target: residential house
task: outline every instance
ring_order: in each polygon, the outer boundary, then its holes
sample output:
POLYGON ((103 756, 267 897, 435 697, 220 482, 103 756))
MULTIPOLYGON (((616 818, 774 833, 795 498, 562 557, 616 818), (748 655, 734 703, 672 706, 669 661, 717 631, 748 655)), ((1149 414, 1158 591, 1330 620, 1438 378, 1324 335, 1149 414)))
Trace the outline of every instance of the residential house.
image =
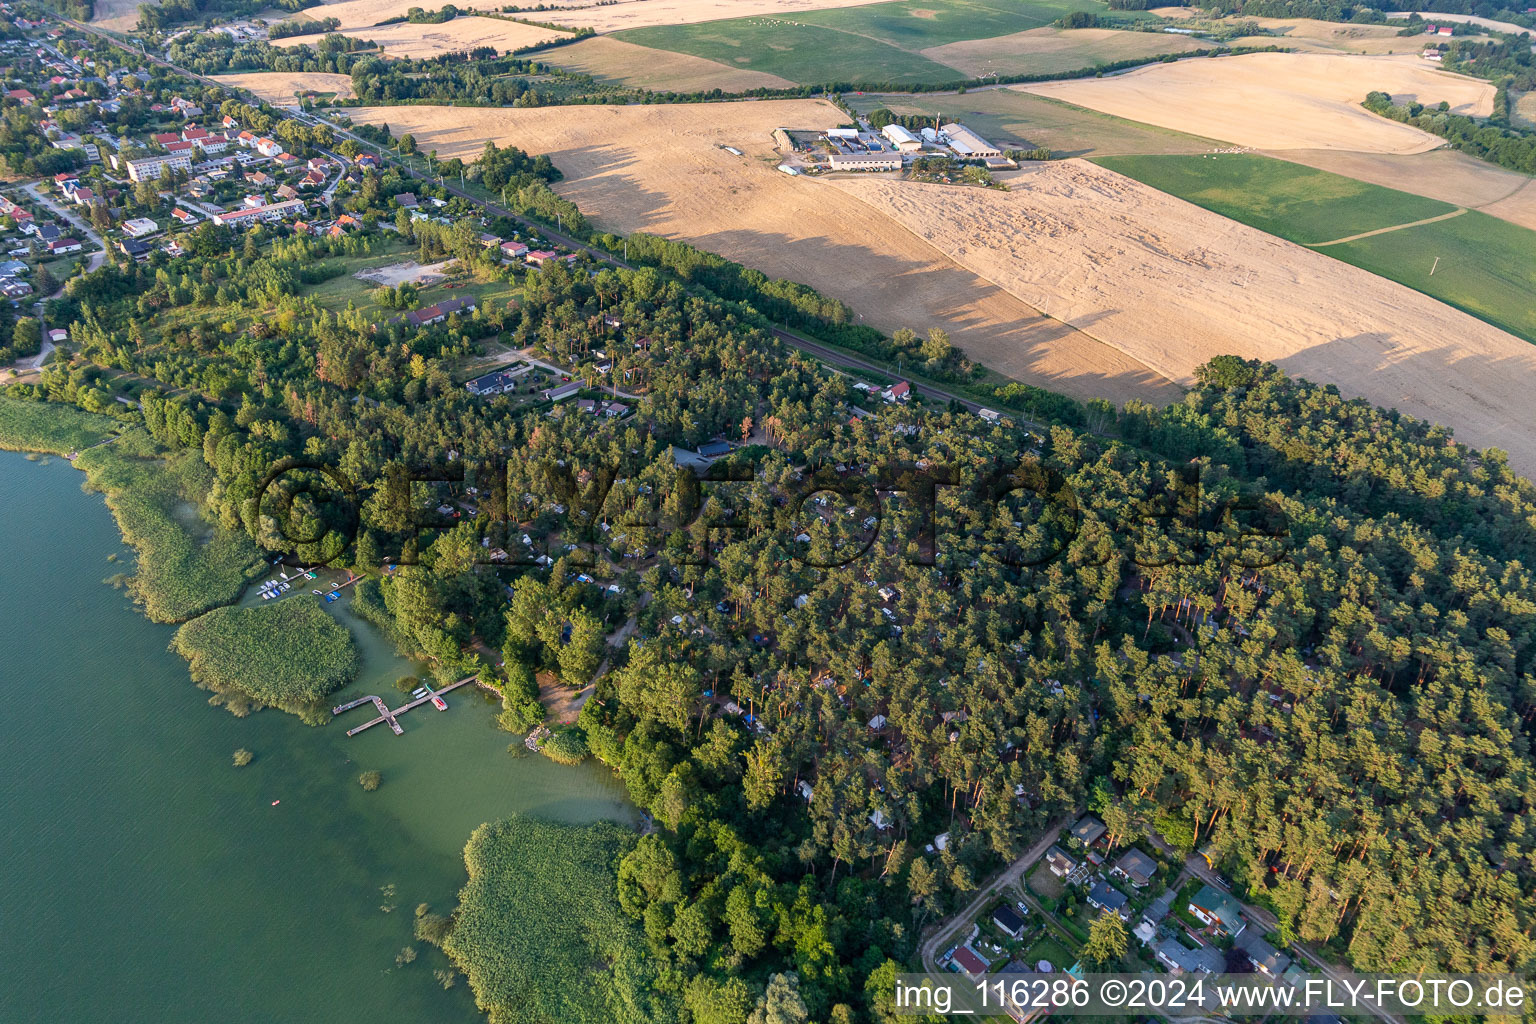
POLYGON ((123 232, 131 238, 138 239, 153 233, 160 228, 154 220, 147 218, 136 218, 126 221, 122 226, 123 232))
POLYGON ((1240 904, 1231 896, 1220 892, 1207 883, 1198 891, 1188 905, 1189 912, 1199 920, 1219 932, 1235 938, 1240 935, 1246 926, 1246 920, 1242 917, 1240 904))
POLYGON ((63 255, 82 251, 83 246, 76 238, 66 237, 53 240, 48 243, 48 250, 55 255, 63 255))
POLYGON ((505 241, 501 243, 500 248, 504 258, 514 259, 522 257, 529 251, 529 247, 523 243, 512 241, 505 241))
POLYGON ((118 242, 118 248, 125 255, 138 261, 147 259, 153 248, 147 243, 134 239, 125 239, 118 242))
POLYGON ((956 950, 953 959, 954 963, 968 976, 974 979, 979 979, 987 973, 988 963, 967 946, 963 945, 956 950))
POLYGON ((1147 886, 1156 872, 1157 864, 1151 857, 1138 849, 1130 848, 1119 858, 1111 869, 1111 874, 1121 878, 1138 888, 1147 886))
POLYGON ((904 402, 910 400, 911 390, 909 382, 902 381, 882 391, 881 396, 888 404, 900 401, 904 402))
POLYGON ((1290 957, 1280 952, 1260 935, 1256 928, 1254 932, 1246 932, 1235 940, 1235 945, 1245 953, 1257 972, 1271 979, 1277 979, 1283 975, 1292 962, 1290 957))
POLYGON ((1103 823, 1093 816, 1089 815, 1078 820, 1072 827, 1070 831, 1072 838, 1086 847, 1092 845, 1106 834, 1107 830, 1103 823))
POLYGON ((558 403, 577 394, 581 390, 580 382, 569 382, 556 387, 546 389, 541 393, 541 397, 546 400, 558 403))
POLYGON ((473 297, 467 296, 447 299, 435 304, 392 318, 388 322, 391 326, 403 324, 415 328, 419 328, 443 322, 451 315, 455 313, 475 311, 477 304, 473 297))
POLYGON ((1025 920, 1012 908, 1006 905, 998 908, 993 914, 991 919, 994 925, 1011 938, 1017 939, 1022 935, 1025 928, 1025 920))
POLYGON ((1170 937, 1157 942, 1153 949, 1155 958, 1175 974, 1194 973, 1219 974, 1224 972, 1225 960, 1219 950, 1209 946, 1202 946, 1196 949, 1188 949, 1175 939, 1170 937))
POLYGON ((1045 862, 1054 876, 1063 877, 1071 874, 1078 866, 1076 861, 1057 846, 1053 844, 1045 854, 1045 862))
POLYGON ((1129 920, 1130 915, 1129 898, 1122 892, 1102 879, 1098 879, 1092 886, 1087 897, 1087 904, 1103 912, 1116 914, 1124 920, 1129 920))
POLYGON ((408 192, 394 195, 392 198, 400 206, 407 209, 414 209, 419 205, 416 195, 408 192))

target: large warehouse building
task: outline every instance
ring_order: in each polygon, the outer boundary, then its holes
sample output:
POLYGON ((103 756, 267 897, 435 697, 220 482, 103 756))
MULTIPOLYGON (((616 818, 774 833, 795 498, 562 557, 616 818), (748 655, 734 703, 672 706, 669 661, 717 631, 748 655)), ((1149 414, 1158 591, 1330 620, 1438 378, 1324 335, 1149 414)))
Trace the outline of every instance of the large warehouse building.
POLYGON ((962 124, 952 123, 941 126, 940 131, 946 138, 951 149, 964 159, 980 159, 990 157, 998 157, 1002 155, 999 149, 962 124))
POLYGON ((882 129, 882 135, 900 152, 916 152, 922 150, 923 141, 906 128, 898 124, 890 124, 882 129))
POLYGON ((902 160, 899 154, 865 152, 867 153, 834 153, 829 155, 830 169, 837 170, 885 171, 902 170, 902 160))

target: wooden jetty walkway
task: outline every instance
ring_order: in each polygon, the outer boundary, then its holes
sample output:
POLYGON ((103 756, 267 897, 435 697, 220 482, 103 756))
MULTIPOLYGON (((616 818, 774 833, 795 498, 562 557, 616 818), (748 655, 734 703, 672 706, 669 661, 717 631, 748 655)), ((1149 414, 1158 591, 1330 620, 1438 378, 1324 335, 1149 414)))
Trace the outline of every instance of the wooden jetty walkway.
POLYGON ((432 703, 443 694, 476 681, 476 676, 468 676, 435 691, 427 684, 427 694, 391 710, 382 698, 370 694, 333 708, 333 715, 339 715, 348 710, 370 702, 374 703, 379 712, 377 717, 349 730, 346 734, 350 737, 381 723, 388 723, 395 735, 401 735, 403 730, 396 717, 423 704, 432 703))

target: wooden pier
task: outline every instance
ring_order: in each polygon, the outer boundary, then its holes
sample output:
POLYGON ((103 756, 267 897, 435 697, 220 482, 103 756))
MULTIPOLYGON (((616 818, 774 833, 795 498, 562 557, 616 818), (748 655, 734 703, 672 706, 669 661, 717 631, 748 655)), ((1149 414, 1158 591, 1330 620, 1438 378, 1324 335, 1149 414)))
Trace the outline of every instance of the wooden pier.
POLYGON ((388 723, 395 735, 403 735, 403 730, 396 717, 421 705, 433 702, 434 698, 477 680, 475 676, 466 677, 435 691, 427 686, 428 693, 421 698, 415 699, 392 710, 388 708, 382 698, 371 695, 365 696, 333 708, 333 715, 338 715, 348 710, 370 702, 374 703, 379 712, 377 717, 349 730, 346 734, 350 737, 381 723, 388 723))

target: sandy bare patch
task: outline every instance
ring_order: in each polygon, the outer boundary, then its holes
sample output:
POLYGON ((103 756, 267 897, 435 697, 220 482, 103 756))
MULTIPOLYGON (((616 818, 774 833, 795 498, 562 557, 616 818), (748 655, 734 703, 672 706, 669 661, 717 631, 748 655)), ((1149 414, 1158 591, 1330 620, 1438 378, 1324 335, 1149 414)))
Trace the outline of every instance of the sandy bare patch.
POLYGON ((794 84, 776 75, 733 67, 696 56, 653 49, 605 36, 598 36, 530 55, 541 62, 565 69, 589 74, 600 80, 653 91, 694 92, 718 88, 728 92, 737 92, 757 88, 789 88, 794 84))
POLYGON ((1149 13, 1168 20, 1184 20, 1193 18, 1201 12, 1192 7, 1160 7, 1151 9, 1149 13))
POLYGON ((1503 447, 1524 474, 1536 471, 1536 436, 1529 419, 1529 382, 1536 373, 1536 347, 1399 284, 1195 207, 1093 164, 1073 160, 1032 167, 1013 176, 1011 192, 924 185, 890 179, 846 178, 833 185, 910 228, 963 265, 1174 380, 1189 382, 1196 366, 1218 354, 1233 353, 1272 361, 1292 375, 1339 385, 1341 391, 1452 427, 1466 444, 1503 447))
POLYGON ((1290 150, 1268 154, 1287 160, 1391 188, 1448 202, 1504 219, 1536 230, 1536 179, 1500 167, 1453 150, 1441 149, 1426 153, 1409 155, 1368 154, 1321 150, 1290 150))
POLYGON ((770 134, 775 127, 824 128, 842 124, 847 115, 820 100, 779 100, 709 104, 503 109, 408 106, 353 109, 352 117, 412 133, 423 149, 435 149, 440 157, 476 157, 487 139, 550 155, 567 177, 558 187, 600 226, 624 232, 643 231, 685 240, 780 277, 806 282, 847 303, 881 329, 944 327, 964 350, 1009 376, 1076 395, 1165 402, 1177 396, 1177 389, 1124 354, 1044 316, 1015 297, 960 266, 889 219, 878 215, 837 188, 777 172, 770 134), (744 157, 725 152, 723 144, 741 149, 744 157))
POLYGON ((409 260, 385 266, 361 270, 354 274, 355 278, 366 282, 394 287, 407 283, 422 285, 431 284, 444 279, 448 274, 448 269, 454 261, 445 261, 430 265, 422 265, 414 261, 409 260))
MULTIPOLYGON (((342 31, 344 35, 376 42, 387 56, 400 58, 419 58, 489 46, 500 52, 541 45, 569 35, 563 32, 494 18, 458 17, 442 24, 416 24, 406 23, 342 31)), ((273 44, 280 47, 313 44, 323 37, 319 34, 286 37, 273 44)))
POLYGON ((1043 27, 987 39, 966 40, 928 48, 919 52, 930 59, 977 77, 989 74, 1048 73, 1063 70, 1088 69, 1098 64, 1133 58, 1146 58, 1169 53, 1183 53, 1209 46, 1207 42, 1176 34, 1121 31, 1108 29, 1065 29, 1043 27))
POLYGON ((1387 153, 1418 153, 1438 147, 1443 141, 1427 133, 1368 113, 1360 105, 1368 91, 1387 90, 1400 102, 1412 99, 1428 104, 1447 101, 1455 112, 1483 117, 1491 113, 1494 89, 1490 83, 1431 69, 1415 58, 1283 53, 1261 53, 1156 65, 1105 78, 1015 86, 1021 90, 1049 96, 1133 120, 1262 149, 1334 149, 1387 153))
POLYGON ((297 95, 308 92, 335 94, 336 99, 347 99, 353 96, 351 78, 345 75, 321 73, 255 72, 213 76, 220 82, 252 92, 262 101, 279 106, 294 106, 298 104, 297 95))

